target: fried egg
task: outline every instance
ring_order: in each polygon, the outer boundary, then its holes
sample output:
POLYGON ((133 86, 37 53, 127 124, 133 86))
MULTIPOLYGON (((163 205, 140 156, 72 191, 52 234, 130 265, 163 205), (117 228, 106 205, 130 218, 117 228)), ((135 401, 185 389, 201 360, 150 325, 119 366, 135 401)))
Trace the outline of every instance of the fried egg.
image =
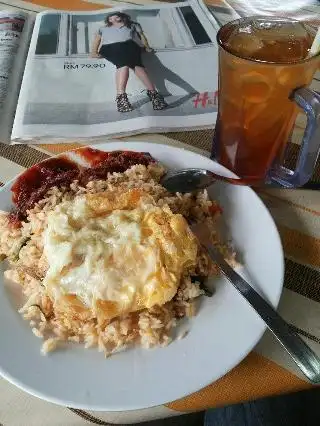
POLYGON ((49 266, 43 283, 56 304, 63 300, 80 305, 109 320, 117 316, 158 305, 163 305, 175 296, 183 274, 196 264, 198 244, 186 221, 182 215, 173 213, 167 205, 161 207, 157 206, 153 198, 139 190, 132 190, 125 192, 111 191, 95 194, 78 195, 73 200, 61 202, 49 215, 43 237, 44 250, 49 266))

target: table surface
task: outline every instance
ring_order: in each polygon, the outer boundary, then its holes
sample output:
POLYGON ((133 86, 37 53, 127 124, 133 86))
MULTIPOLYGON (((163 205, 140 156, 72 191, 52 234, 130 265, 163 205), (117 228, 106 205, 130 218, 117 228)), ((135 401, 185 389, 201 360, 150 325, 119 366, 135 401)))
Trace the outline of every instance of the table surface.
MULTIPOLYGON (((0 424, 7 426, 41 426, 72 426, 86 424, 133 423, 218 406, 309 388, 310 384, 306 382, 287 355, 270 333, 266 332, 264 336, 252 353, 224 377, 203 389, 180 400, 151 409, 117 413, 90 412, 81 410, 73 410, 47 403, 23 392, 0 378, 0 424)), ((309 345, 320 355, 320 199, 318 191, 304 190, 261 189, 258 192, 274 218, 281 236, 285 254, 286 269, 283 294, 279 306, 279 312, 306 340, 309 345)), ((301 7, 297 8, 297 2, 291 7, 289 3, 284 8, 282 0, 267 1, 263 11, 259 6, 259 0, 230 0, 228 5, 220 0, 210 0, 206 2, 221 25, 239 15, 272 14, 276 10, 280 14, 316 22, 320 12, 320 4, 315 1, 301 0, 301 7)), ((26 168, 50 156, 78 147, 77 140, 57 145, 20 145, 10 146, 0 143, 0 182, 4 183, 26 168)), ((13 8, 36 12, 50 8, 77 10, 91 10, 120 4, 120 2, 109 0, 36 0, 31 1, 5 0, 0 3, 0 10, 13 8)), ((158 142, 190 149, 208 156, 210 148, 213 130, 141 135, 125 139, 158 142)), ((299 150, 299 143, 306 122, 301 114, 297 120, 290 147, 289 163, 294 164, 299 150)), ((311 87, 320 92, 320 71, 315 76, 311 87)), ((320 183, 320 165, 319 162, 312 179, 313 183, 320 183)), ((134 4, 158 3, 156 1, 134 0, 134 4)))

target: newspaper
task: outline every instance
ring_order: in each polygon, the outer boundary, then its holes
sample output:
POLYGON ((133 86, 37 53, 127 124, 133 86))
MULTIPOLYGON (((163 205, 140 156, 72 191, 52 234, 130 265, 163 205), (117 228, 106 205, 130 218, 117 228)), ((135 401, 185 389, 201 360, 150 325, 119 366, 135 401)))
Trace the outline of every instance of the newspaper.
POLYGON ((14 112, 17 102, 21 80, 25 63, 28 46, 33 23, 33 19, 27 13, 19 12, 1 12, 0 13, 0 140, 7 141, 10 137, 14 114, 14 112))
POLYGON ((92 12, 68 12, 53 11, 40 13, 36 19, 30 45, 12 132, 12 140, 18 142, 32 139, 34 144, 38 139, 56 142, 60 139, 126 135, 148 131, 162 131, 213 127, 217 116, 218 59, 216 37, 219 26, 203 4, 196 0, 191 0, 180 3, 160 4, 140 7, 131 5, 92 12), (127 112, 120 111, 116 99, 119 89, 119 79, 127 79, 123 73, 122 52, 114 54, 109 42, 110 38, 119 36, 116 30, 109 32, 113 24, 105 18, 118 12, 127 16, 138 36, 134 41, 140 46, 143 73, 140 66, 130 65, 128 80, 123 89, 127 94, 132 110, 127 112), (161 109, 154 109, 154 102, 149 92, 153 87, 168 106, 161 109), (104 37, 107 25, 107 55, 99 58, 97 53, 105 52, 104 37), (98 49, 94 49, 98 34, 100 36, 98 49))

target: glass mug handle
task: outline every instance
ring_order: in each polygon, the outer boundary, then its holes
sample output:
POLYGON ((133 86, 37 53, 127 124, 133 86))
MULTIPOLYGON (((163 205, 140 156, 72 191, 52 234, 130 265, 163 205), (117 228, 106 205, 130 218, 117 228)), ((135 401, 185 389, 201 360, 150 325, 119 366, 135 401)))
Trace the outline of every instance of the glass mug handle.
MULTIPOLYGON (((303 137, 295 170, 291 170, 276 162, 271 168, 269 172, 265 183, 279 187, 291 188, 300 187, 307 183, 311 177, 317 161, 320 151, 320 94, 305 87, 302 87, 294 90, 291 96, 291 100, 296 102, 299 107, 301 107, 307 116, 307 125, 303 137)), ((237 185, 261 186, 260 178, 255 179, 251 178, 247 179, 227 177, 212 173, 213 177, 218 180, 237 185)))
POLYGON ((271 170, 269 174, 270 184, 275 183, 284 187, 289 188, 301 187, 308 182, 312 175, 320 150, 320 95, 317 93, 305 87, 302 87, 297 89, 292 93, 291 100, 296 102, 303 110, 307 117, 307 125, 303 137, 297 162, 295 170, 291 170, 277 163, 271 170))

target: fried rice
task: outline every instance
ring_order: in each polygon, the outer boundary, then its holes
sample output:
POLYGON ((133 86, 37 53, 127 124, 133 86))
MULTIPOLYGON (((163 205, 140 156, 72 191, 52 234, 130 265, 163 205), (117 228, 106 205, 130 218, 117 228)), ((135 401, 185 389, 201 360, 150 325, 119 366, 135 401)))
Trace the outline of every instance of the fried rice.
POLYGON ((152 163, 147 166, 135 165, 123 173, 112 173, 104 180, 92 180, 83 188, 76 180, 69 186, 60 188, 56 187, 50 189, 45 196, 27 212, 27 216, 19 228, 10 222, 9 212, 0 213, 0 255, 9 260, 10 267, 5 273, 6 278, 19 284, 26 298, 26 303, 19 311, 24 319, 28 321, 34 335, 43 340, 42 349, 43 355, 69 342, 80 343, 86 348, 96 347, 107 356, 133 345, 140 345, 145 348, 168 345, 172 339, 172 331, 180 318, 194 316, 196 312, 197 299, 205 293, 203 282, 208 277, 219 272, 199 245, 196 266, 185 270, 176 294, 172 300, 161 306, 156 306, 112 319, 108 324, 100 324, 94 316, 83 312, 68 311, 51 300, 42 282, 49 267, 44 252, 43 234, 46 227, 48 214, 64 201, 72 200, 79 195, 117 190, 122 191, 138 188, 151 195, 159 207, 168 206, 172 212, 182 214, 188 221, 205 222, 210 231, 213 243, 219 245, 227 260, 232 263, 234 259, 234 253, 228 248, 220 244, 217 229, 217 222, 221 214, 221 210, 216 202, 210 200, 206 191, 193 194, 171 194, 159 183, 164 170, 160 164, 152 163))

